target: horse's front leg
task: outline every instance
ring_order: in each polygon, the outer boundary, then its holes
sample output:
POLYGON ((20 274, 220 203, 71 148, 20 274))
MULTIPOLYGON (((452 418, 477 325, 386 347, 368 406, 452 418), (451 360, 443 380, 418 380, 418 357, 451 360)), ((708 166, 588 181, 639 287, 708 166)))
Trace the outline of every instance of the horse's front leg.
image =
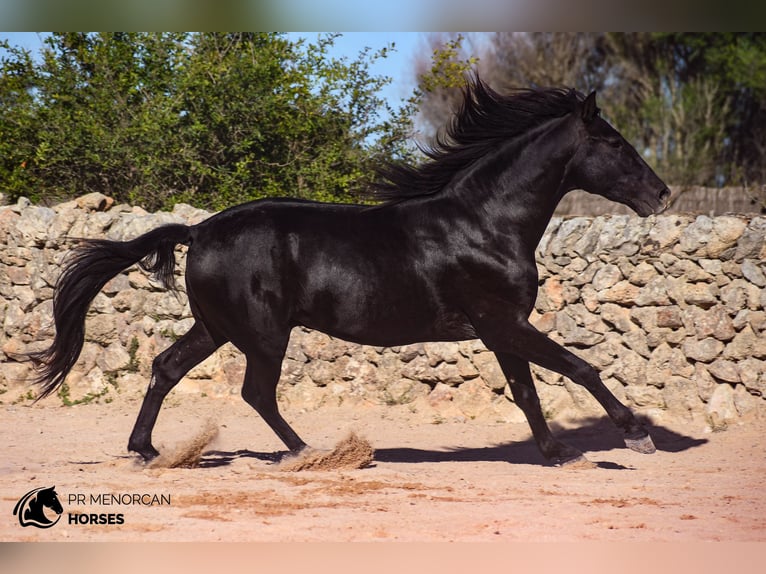
POLYGON ((478 332, 489 349, 498 353, 506 352, 520 358, 561 374, 587 389, 602 406, 615 425, 622 431, 626 446, 634 451, 647 454, 655 452, 655 447, 646 429, 635 417, 632 412, 615 397, 603 383, 595 368, 534 328, 527 320, 510 323, 512 328, 503 328, 498 325, 486 326, 478 332))

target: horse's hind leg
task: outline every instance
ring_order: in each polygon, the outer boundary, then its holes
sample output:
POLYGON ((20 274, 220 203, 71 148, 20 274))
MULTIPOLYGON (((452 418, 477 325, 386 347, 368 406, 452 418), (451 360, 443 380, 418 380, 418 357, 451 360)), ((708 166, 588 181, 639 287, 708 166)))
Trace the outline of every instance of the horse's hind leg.
POLYGON ((269 426, 291 451, 296 452, 301 450, 307 445, 295 432, 279 413, 276 392, 277 384, 280 378, 283 350, 278 352, 268 352, 262 349, 251 349, 246 352, 247 366, 241 394, 244 400, 253 407, 269 426))
POLYGON ((214 352, 220 345, 215 343, 202 323, 196 322, 186 334, 155 358, 152 368, 152 377, 138 416, 129 440, 128 450, 139 453, 147 462, 159 454, 151 442, 151 434, 164 398, 186 373, 214 352))
POLYGON ((546 422, 540 406, 539 398, 533 382, 528 361, 506 353, 496 353, 496 357, 501 368, 507 379, 516 404, 521 408, 527 419, 539 449, 545 457, 558 465, 563 465, 585 459, 580 451, 554 438, 546 422))

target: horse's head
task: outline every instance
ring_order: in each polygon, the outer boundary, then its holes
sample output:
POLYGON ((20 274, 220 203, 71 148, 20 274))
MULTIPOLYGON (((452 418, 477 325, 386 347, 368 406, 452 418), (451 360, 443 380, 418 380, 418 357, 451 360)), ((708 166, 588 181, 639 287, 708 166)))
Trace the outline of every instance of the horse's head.
POLYGON ((575 120, 578 125, 578 148, 569 167, 569 189, 582 189, 628 206, 641 216, 659 213, 666 209, 670 198, 670 191, 666 185, 647 164, 636 150, 608 123, 600 116, 594 91, 579 104, 575 120))
POLYGON ((62 514, 63 508, 55 491, 55 486, 54 486, 40 490, 37 495, 37 501, 44 506, 51 509, 57 514, 62 514))

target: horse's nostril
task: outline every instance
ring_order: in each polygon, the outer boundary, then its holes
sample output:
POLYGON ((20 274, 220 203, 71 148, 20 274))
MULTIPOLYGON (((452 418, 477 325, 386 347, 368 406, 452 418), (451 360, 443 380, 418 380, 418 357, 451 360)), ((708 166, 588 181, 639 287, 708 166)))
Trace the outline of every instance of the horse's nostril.
POLYGON ((663 203, 665 202, 669 199, 670 195, 670 190, 666 187, 660 191, 659 196, 659 200, 663 203))

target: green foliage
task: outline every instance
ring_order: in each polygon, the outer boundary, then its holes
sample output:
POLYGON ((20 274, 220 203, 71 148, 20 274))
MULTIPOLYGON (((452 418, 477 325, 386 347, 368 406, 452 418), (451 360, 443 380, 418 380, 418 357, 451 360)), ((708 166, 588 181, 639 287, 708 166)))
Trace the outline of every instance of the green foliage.
POLYGON ((446 39, 441 35, 432 35, 429 40, 433 48, 429 61, 421 61, 416 64, 418 85, 410 101, 413 111, 417 111, 420 123, 431 135, 440 130, 449 121, 449 117, 458 109, 462 101, 464 88, 468 74, 475 68, 479 58, 471 56, 465 57, 464 37, 458 34, 451 39, 446 39))
POLYGON ((8 50, 9 56, 1 61, 2 73, 0 77, 0 178, 3 190, 14 196, 27 189, 30 180, 27 168, 29 161, 28 146, 24 143, 34 140, 34 132, 33 121, 35 105, 32 89, 34 85, 34 68, 31 56, 28 52, 9 46, 7 42, 1 42, 0 47, 8 50))
POLYGON ((47 38, 40 63, 35 64, 28 54, 7 45, 8 54, 0 63, 0 188, 13 199, 23 194, 35 201, 57 201, 95 191, 151 209, 168 208, 180 201, 211 210, 262 197, 287 196, 347 202, 370 175, 372 162, 406 155, 412 102, 394 110, 377 94, 390 79, 372 75, 369 65, 386 55, 391 46, 376 53, 364 52, 355 60, 329 58, 328 51, 336 36, 321 36, 316 43, 291 42, 278 33, 98 33, 55 33, 47 38))
POLYGON ((138 372, 140 365, 140 361, 137 355, 138 350, 140 345, 138 340, 135 336, 131 338, 128 349, 129 361, 126 367, 125 371, 134 373, 138 372))
POLYGON ((431 66, 427 73, 420 75, 419 88, 427 92, 431 92, 439 89, 460 88, 464 87, 467 75, 478 62, 478 58, 474 56, 461 57, 462 46, 464 38, 460 35, 448 41, 441 47, 433 51, 431 66))
MULTIPOLYGON (((63 406, 69 406, 84 405, 99 401, 103 397, 109 393, 110 385, 116 388, 116 381, 113 379, 107 381, 108 385, 104 387, 101 391, 88 393, 80 399, 71 399, 69 386, 64 382, 58 390, 57 394, 61 400, 63 406)), ((112 402, 108 396, 104 402, 112 402)))

